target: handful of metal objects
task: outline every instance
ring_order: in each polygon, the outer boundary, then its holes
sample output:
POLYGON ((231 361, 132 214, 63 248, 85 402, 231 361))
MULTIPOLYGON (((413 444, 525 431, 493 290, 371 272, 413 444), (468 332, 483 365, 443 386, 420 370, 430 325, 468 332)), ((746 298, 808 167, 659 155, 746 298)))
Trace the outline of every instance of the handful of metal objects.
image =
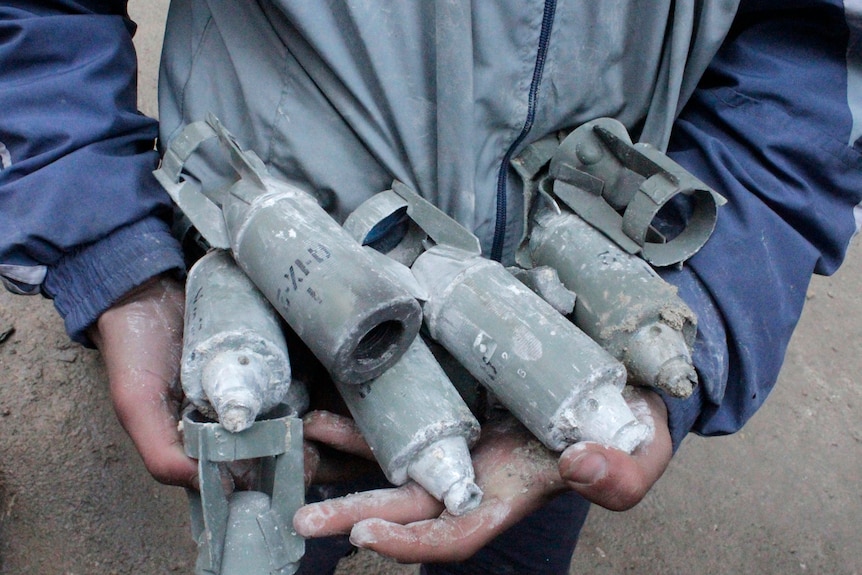
POLYGON ((472 376, 487 394, 521 421, 549 450, 560 451, 578 441, 595 441, 630 452, 649 438, 651 430, 637 420, 621 395, 625 384, 652 386, 678 398, 689 395, 698 379, 690 356, 697 323, 693 313, 649 265, 677 265, 698 250, 710 235, 722 198, 652 147, 631 143, 622 124, 602 118, 574 130, 562 140, 541 141, 527 148, 513 164, 525 183, 526 227, 515 270, 482 257, 477 237, 400 182, 367 200, 339 226, 308 192, 271 176, 255 153, 243 150, 215 117, 189 125, 171 144, 156 175, 210 249, 189 271, 181 377, 186 396, 195 407, 182 418, 186 452, 199 461, 201 491, 190 492, 193 532, 199 546, 197 574, 289 574, 297 571, 305 547, 292 528, 292 516, 304 500, 301 416, 308 395, 292 377, 283 324, 293 331, 324 366, 389 481, 398 486, 415 480, 457 516, 477 507, 483 495, 476 483, 469 450, 480 434, 480 424, 436 358, 444 352, 472 376), (217 138, 238 178, 216 198, 182 171, 202 141, 217 138), (254 460, 259 467, 259 488, 225 495, 219 466, 238 460, 254 460), (682 203, 685 217, 669 237, 653 225, 682 203))

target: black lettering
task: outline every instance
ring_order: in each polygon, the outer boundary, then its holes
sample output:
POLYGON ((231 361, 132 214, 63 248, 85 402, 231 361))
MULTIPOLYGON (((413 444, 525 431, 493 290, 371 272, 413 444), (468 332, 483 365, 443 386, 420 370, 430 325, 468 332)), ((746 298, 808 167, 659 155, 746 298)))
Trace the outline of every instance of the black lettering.
POLYGON ((293 265, 289 267, 288 275, 285 275, 286 278, 290 280, 294 291, 298 290, 298 286, 294 268, 293 265))
POLYGON ((318 249, 312 248, 308 248, 307 250, 312 257, 319 263, 321 263, 331 257, 331 253, 325 245, 318 243, 318 249))
POLYGON ((295 263, 295 264, 304 275, 307 276, 309 275, 309 271, 307 267, 305 266, 301 260, 297 259, 296 258, 295 263))
POLYGON ((276 295, 276 301, 280 304, 285 308, 290 308, 290 301, 286 294, 286 292, 282 292, 281 288, 278 288, 276 295))
POLYGON ((310 287, 306 290, 308 294, 312 299, 312 300, 319 304, 323 302, 319 295, 315 292, 313 288, 310 287))

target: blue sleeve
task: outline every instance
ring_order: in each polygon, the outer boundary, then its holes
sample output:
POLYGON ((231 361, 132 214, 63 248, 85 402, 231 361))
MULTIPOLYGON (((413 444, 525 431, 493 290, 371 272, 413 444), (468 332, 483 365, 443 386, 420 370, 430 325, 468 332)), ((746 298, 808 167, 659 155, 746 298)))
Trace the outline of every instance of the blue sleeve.
POLYGON ((846 14, 841 2, 783 1, 744 2, 727 40, 676 123, 669 154, 729 200, 720 211, 715 233, 704 248, 680 271, 664 272, 699 316, 699 330, 694 357, 702 385, 689 400, 666 399, 675 447, 690 430, 703 435, 727 434, 738 430, 761 405, 777 380, 789 340, 800 315, 812 273, 831 274, 840 264, 855 233, 862 194, 862 145, 860 141, 862 110, 853 103, 860 102, 860 15, 846 14))
POLYGON ((87 344, 85 330, 119 297, 156 274, 184 269, 180 249, 169 232, 170 201, 151 174, 159 159, 154 149, 156 122, 137 112, 136 57, 131 38, 135 26, 126 17, 125 2, 12 2, 0 5, 0 227, 0 273, 6 286, 20 293, 40 293, 52 298, 72 339, 87 344))

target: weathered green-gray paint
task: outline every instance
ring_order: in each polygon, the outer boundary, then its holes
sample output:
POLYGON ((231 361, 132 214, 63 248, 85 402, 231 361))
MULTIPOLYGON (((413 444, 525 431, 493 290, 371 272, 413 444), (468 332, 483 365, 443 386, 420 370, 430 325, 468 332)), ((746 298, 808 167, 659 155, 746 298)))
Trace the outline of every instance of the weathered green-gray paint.
POLYGON ((477 506, 481 500, 481 491, 474 483, 474 474, 469 449, 479 436, 479 424, 427 347, 419 336, 398 363, 373 381, 359 385, 336 384, 356 423, 390 482, 399 486, 412 478, 434 496, 445 503, 451 514, 459 515, 477 506))
POLYGON ((514 278, 501 264, 446 246, 435 246, 424 253, 414 262, 413 271, 430 295, 424 306, 426 325, 431 336, 443 346, 538 438, 550 449, 558 451, 577 441, 591 440, 631 451, 645 438, 645 432, 620 395, 626 379, 625 368, 596 343, 532 291, 514 278))
POLYGON ((286 344, 279 318, 272 307, 225 250, 214 250, 202 257, 190 270, 186 284, 186 302, 181 369, 181 381, 186 396, 199 410, 220 422, 229 431, 240 431, 252 425, 258 414, 265 414, 283 401, 290 385, 291 373, 286 344))
POLYGON ((335 379, 349 383, 360 383, 378 376, 395 363, 407 349, 421 327, 421 308, 408 289, 396 281, 339 225, 320 206, 313 196, 287 182, 269 176, 264 165, 254 153, 240 150, 233 137, 211 115, 207 121, 190 125, 176 141, 177 149, 157 173, 159 180, 194 223, 202 221, 220 243, 227 238, 237 263, 335 379), (240 176, 221 197, 221 224, 212 210, 220 208, 190 181, 179 182, 183 166, 201 143, 215 135, 230 159, 224 163, 240 176))
POLYGON ((696 333, 696 316, 677 295, 676 289, 665 281, 643 260, 620 249, 605 236, 571 212, 545 208, 537 211, 530 237, 530 254, 535 264, 553 267, 566 287, 578 294, 573 317, 576 324, 626 366, 630 383, 658 387, 676 396, 684 397, 690 394, 697 379, 689 353, 696 333))
POLYGON ((187 455, 198 460, 200 491, 189 490, 192 521, 192 534, 199 547, 195 575, 290 575, 296 572, 304 552, 304 540, 292 528, 293 515, 304 502, 302 422, 294 413, 257 421, 252 427, 238 433, 227 432, 220 424, 207 422, 194 410, 183 416, 184 446, 187 455), (256 490, 225 495, 219 465, 223 463, 258 458, 259 484, 256 490))

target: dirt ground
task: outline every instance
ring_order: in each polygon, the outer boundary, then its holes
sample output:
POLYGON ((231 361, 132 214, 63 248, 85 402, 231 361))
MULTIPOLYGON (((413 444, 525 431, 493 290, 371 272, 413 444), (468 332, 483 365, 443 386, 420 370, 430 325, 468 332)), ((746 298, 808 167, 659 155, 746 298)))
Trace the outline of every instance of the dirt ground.
MULTIPOLYGON (((594 508, 584 530, 570 573, 828 574, 862 575, 862 417, 862 388, 856 380, 862 369, 862 292, 862 249, 855 245, 844 267, 833 278, 816 278, 809 289, 807 307, 788 354, 778 386, 761 411, 739 434, 724 438, 687 438, 665 476, 636 509, 622 514, 594 508)), ((189 529, 187 502, 181 490, 159 485, 150 478, 113 415, 98 354, 69 342, 49 301, 1 293, 0 304, 0 574, 55 575, 192 573, 195 555, 189 529)), ((166 0, 152 2, 132 2, 133 14, 141 26, 136 39, 141 57, 141 109, 155 114, 155 76, 166 0)), ((415 574, 417 567, 396 565, 365 552, 343 562, 338 573, 415 574)))

